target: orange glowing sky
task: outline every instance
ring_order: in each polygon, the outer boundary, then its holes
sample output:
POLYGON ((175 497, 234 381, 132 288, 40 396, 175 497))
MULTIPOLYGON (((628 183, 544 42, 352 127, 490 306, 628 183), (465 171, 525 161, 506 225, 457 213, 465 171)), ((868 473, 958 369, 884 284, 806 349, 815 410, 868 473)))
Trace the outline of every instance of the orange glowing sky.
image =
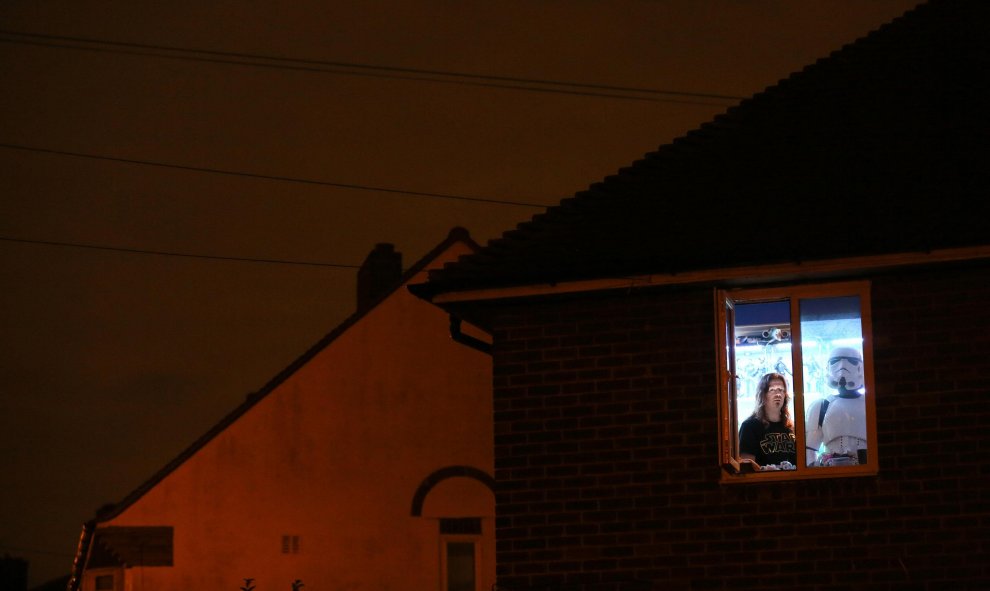
MULTIPOLYGON (((354 310, 354 270, 170 256, 41 244, 35 241, 226 257, 359 264, 376 242, 393 242, 410 265, 460 224, 482 243, 540 211, 536 208, 331 186, 341 184, 551 205, 724 111, 733 101, 652 95, 646 100, 592 96, 588 89, 568 85, 555 93, 492 86, 492 78, 417 79, 419 70, 747 97, 915 6, 914 0, 792 2, 783 0, 591 0, 251 2, 100 2, 6 0, 0 4, 0 308, 2 315, 0 382, 0 551, 31 560, 31 586, 68 572, 80 528, 98 506, 124 497, 354 310), (325 71, 326 65, 226 57, 210 52, 392 67, 398 70, 325 71), (150 57, 147 46, 197 50, 150 57)), ((742 205, 765 208, 772 218, 773 203, 742 205)))

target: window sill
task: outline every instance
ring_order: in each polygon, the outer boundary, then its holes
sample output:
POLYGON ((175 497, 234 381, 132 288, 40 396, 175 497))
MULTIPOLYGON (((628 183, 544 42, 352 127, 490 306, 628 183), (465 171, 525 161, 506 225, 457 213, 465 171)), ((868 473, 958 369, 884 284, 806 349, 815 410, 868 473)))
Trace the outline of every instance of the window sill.
POLYGON ((771 470, 765 471, 757 470, 751 460, 742 460, 730 458, 728 463, 722 465, 720 483, 725 484, 735 484, 774 481, 786 481, 831 478, 841 478, 874 476, 878 475, 878 468, 874 465, 867 464, 854 466, 815 468, 800 467, 795 470, 771 470))

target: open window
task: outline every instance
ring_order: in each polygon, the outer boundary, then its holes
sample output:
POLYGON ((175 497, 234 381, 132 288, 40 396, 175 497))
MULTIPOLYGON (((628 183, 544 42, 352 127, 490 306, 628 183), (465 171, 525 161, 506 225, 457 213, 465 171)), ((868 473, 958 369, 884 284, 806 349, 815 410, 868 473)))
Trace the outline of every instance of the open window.
POLYGON ((815 478, 875 474, 877 470, 871 315, 868 281, 755 289, 721 290, 716 291, 719 387, 720 463, 724 469, 724 480, 815 478), (780 386, 787 388, 781 397, 780 386))

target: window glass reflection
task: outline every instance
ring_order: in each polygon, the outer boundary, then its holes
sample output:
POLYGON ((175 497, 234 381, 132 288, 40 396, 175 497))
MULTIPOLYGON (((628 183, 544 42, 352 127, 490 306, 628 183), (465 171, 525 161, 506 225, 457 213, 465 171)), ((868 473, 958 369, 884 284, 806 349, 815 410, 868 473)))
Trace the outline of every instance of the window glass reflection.
POLYGON ((807 409, 805 419, 806 462, 809 467, 829 467, 855 465, 865 463, 867 458, 867 438, 865 368, 863 357, 862 317, 859 298, 855 296, 803 299, 800 303, 803 366, 804 398, 807 409))
MULTIPOLYGON (((791 326, 789 300, 752 303, 737 303, 736 308, 735 344, 737 385, 736 394, 736 428, 756 410, 758 384, 763 376, 772 373, 783 374, 789 392, 793 391, 793 373, 791 347, 791 326)), ((794 412, 792 398, 787 406, 792 417, 794 412)))

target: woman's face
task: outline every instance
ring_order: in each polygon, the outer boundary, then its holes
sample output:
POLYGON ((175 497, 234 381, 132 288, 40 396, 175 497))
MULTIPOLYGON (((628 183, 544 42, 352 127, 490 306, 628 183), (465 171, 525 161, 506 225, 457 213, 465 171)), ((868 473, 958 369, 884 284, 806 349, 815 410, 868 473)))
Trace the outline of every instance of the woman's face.
POLYGON ((772 379, 769 385, 765 403, 768 408, 775 409, 779 411, 783 406, 786 394, 786 385, 782 380, 776 379, 772 379))

